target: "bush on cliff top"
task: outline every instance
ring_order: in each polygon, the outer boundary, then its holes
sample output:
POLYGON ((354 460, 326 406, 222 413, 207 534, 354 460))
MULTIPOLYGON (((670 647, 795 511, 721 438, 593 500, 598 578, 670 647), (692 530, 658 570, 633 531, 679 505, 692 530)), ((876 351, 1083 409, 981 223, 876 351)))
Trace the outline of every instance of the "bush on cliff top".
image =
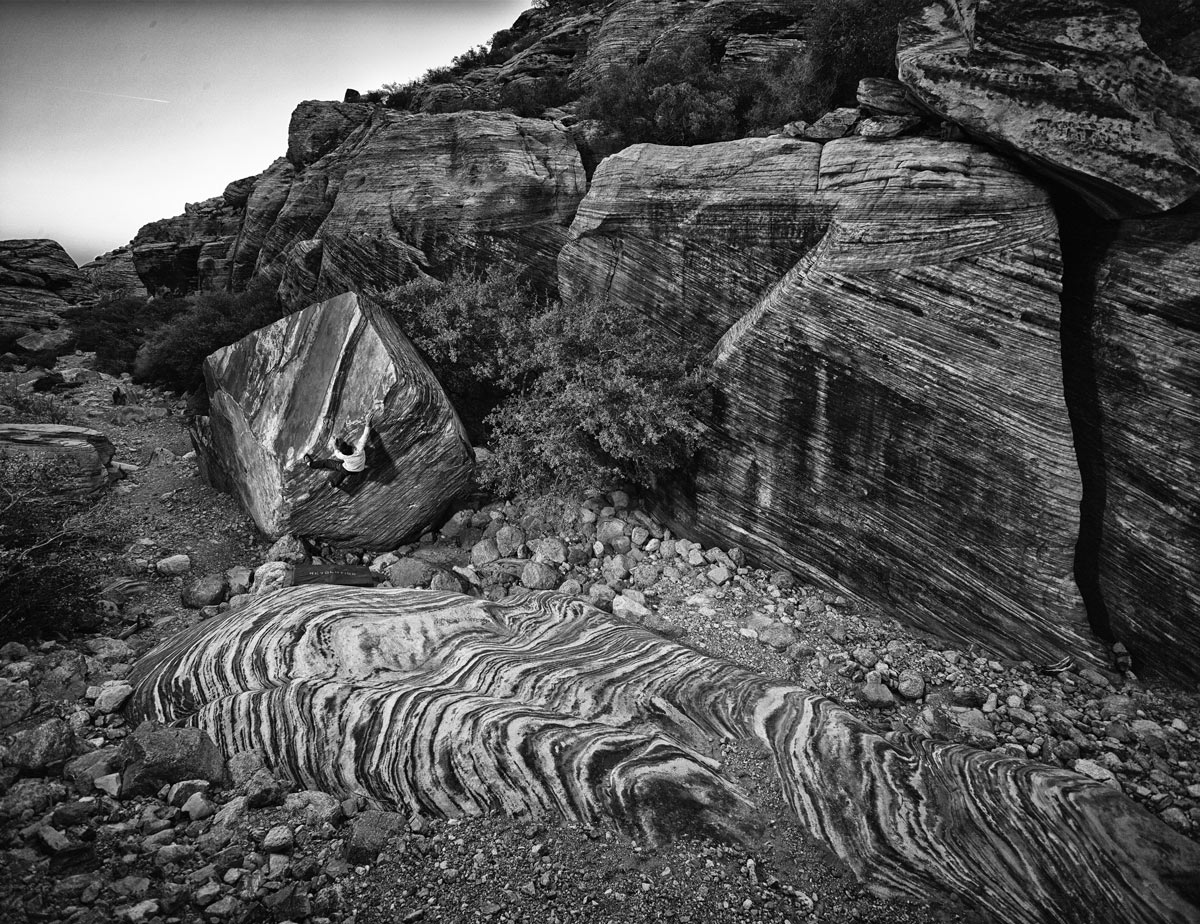
POLYGON ((654 333, 645 319, 633 309, 593 302, 568 308, 558 302, 538 299, 511 274, 495 271, 478 276, 461 271, 444 283, 420 281, 375 296, 395 317, 443 385, 474 441, 493 450, 479 474, 483 483, 505 495, 609 485, 626 480, 648 485, 659 475, 685 464, 694 452, 699 430, 696 420, 706 395, 703 376, 693 368, 692 359, 654 333))

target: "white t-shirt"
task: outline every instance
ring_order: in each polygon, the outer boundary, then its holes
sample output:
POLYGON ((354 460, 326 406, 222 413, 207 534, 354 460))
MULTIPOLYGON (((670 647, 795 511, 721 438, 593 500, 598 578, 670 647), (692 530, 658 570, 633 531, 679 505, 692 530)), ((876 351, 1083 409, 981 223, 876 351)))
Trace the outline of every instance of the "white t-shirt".
POLYGON ((361 435, 355 444, 352 453, 344 454, 335 447, 332 452, 333 458, 338 459, 347 472, 360 472, 365 469, 366 461, 365 447, 370 431, 369 423, 365 426, 361 435))

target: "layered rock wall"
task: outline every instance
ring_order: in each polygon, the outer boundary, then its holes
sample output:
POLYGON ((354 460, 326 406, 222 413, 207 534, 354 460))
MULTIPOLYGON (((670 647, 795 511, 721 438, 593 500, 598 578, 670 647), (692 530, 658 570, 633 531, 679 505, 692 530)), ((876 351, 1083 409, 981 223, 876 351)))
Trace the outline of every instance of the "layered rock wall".
POLYGON ((658 323, 665 335, 711 351, 716 399, 706 443, 686 481, 672 489, 666 502, 685 530, 737 542, 764 559, 865 599, 942 634, 1034 660, 1051 660, 1066 650, 1086 658, 1095 650, 1071 574, 1081 493, 1062 387, 1058 337, 1060 259, 1055 218, 1046 195, 1003 160, 978 146, 918 139, 880 143, 851 138, 824 145, 769 138, 686 149, 637 146, 602 163, 561 258, 561 290, 568 298, 607 297, 635 305, 658 323))
POLYGON ((553 280, 556 258, 586 184, 577 148, 559 124, 505 114, 467 112, 442 115, 414 115, 379 109, 332 153, 313 164, 296 178, 263 246, 256 272, 281 284, 281 291, 292 304, 301 304, 345 290, 386 289, 424 273, 442 275, 457 265, 472 267, 498 263, 522 270, 535 279, 553 280))
POLYGON ((1112 633, 1128 645, 1140 662, 1180 679, 1197 677, 1196 655, 1200 650, 1200 448, 1200 238, 1200 209, 1189 213, 1119 223, 1098 265, 1092 323, 1099 432, 1091 434, 1102 467, 1104 498, 1097 573, 1112 633))

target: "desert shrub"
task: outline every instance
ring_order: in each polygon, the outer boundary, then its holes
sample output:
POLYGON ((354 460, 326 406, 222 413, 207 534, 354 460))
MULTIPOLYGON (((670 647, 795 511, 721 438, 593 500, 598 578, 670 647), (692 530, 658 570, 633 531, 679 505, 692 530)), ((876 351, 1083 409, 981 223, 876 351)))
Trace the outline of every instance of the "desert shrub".
POLYGON ((901 20, 926 6, 925 0, 824 0, 816 4, 806 20, 807 33, 810 44, 810 78, 814 91, 825 95, 822 111, 838 105, 853 105, 859 80, 864 77, 896 76, 895 57, 898 26, 901 20))
POLYGON ((0 412, 0 422, 17 423, 47 423, 62 424, 70 417, 68 407, 52 395, 35 393, 22 388, 19 384, 16 376, 10 374, 0 377, 0 405, 4 410, 0 412))
POLYGON ((375 297, 390 311, 438 377, 476 444, 487 444, 493 452, 480 473, 485 485, 506 494, 578 489, 623 481, 648 484, 659 474, 683 464, 695 449, 697 418, 706 395, 702 376, 693 369, 693 359, 677 343, 664 341, 634 309, 596 303, 568 307, 536 296, 512 274, 496 271, 476 276, 461 270, 446 282, 416 281, 375 297))
POLYGON ((516 115, 526 117, 538 117, 547 109, 559 107, 576 98, 577 94, 564 77, 546 77, 533 80, 509 83, 500 88, 499 103, 501 108, 512 110, 516 115))
POLYGON ((0 639, 26 639, 48 634, 59 634, 93 624, 96 614, 91 592, 91 575, 74 553, 89 534, 86 521, 95 509, 91 501, 64 499, 60 491, 64 471, 62 463, 48 456, 12 455, 0 451, 0 639))
POLYGON ((76 331, 78 348, 96 353, 95 368, 99 371, 115 375, 132 371, 137 351, 149 336, 188 307, 187 300, 173 297, 163 297, 152 299, 141 297, 124 297, 102 302, 98 305, 73 308, 64 313, 66 320, 76 331))
POLYGON ((209 354, 282 317, 283 311, 273 290, 268 284, 259 284, 243 293, 207 293, 189 297, 185 309, 151 334, 137 351, 133 372, 135 381, 160 384, 179 392, 191 391, 203 383, 202 363, 209 354))
POLYGON ((458 411, 473 441, 486 439, 485 419, 507 392, 500 384, 502 369, 514 362, 509 354, 525 343, 516 330, 536 312, 537 298, 514 274, 495 269, 479 275, 460 268, 445 283, 425 277, 384 293, 376 293, 374 299, 388 310, 431 368, 458 411))
POLYGON ((696 419, 706 397, 705 379, 679 344, 664 339, 637 310, 613 304, 590 302, 570 307, 551 303, 520 332, 531 348, 513 351, 501 381, 515 390, 488 416, 492 453, 481 470, 481 481, 503 494, 510 494, 609 486, 626 481, 650 486, 659 475, 683 465, 694 454, 700 430, 696 419))

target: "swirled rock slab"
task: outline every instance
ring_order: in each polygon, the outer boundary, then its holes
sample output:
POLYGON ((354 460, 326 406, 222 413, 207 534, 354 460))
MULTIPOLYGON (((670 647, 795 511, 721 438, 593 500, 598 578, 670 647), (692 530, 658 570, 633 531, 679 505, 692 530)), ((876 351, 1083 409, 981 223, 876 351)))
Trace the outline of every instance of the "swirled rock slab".
POLYGON ((1187 877, 1200 865, 1200 849, 1111 788, 1071 772, 909 736, 879 736, 836 704, 677 644, 556 593, 533 593, 495 603, 434 591, 313 587, 287 588, 205 622, 167 642, 133 667, 130 717, 201 727, 227 752, 262 747, 277 768, 305 787, 364 796, 375 805, 446 816, 501 811, 514 815, 550 813, 593 823, 606 820, 656 841, 686 833, 752 842, 760 824, 754 805, 704 752, 716 737, 755 739, 769 747, 790 803, 803 824, 881 892, 926 898, 930 889, 950 889, 984 905, 1000 920, 1016 922, 1189 921, 1200 911, 1187 877))
POLYGON ((388 315, 366 300, 348 293, 288 316, 207 357, 204 370, 211 406, 210 416, 201 419, 192 433, 207 476, 214 486, 233 490, 262 532, 274 538, 288 533, 323 538, 335 543, 373 549, 391 549, 426 526, 466 486, 473 468, 473 453, 460 422, 436 379, 388 315), (335 436, 357 437, 368 415, 374 421, 367 449, 367 480, 348 495, 329 488, 325 472, 309 469, 302 459, 306 453, 328 459, 335 436), (383 401, 383 411, 372 412, 375 401, 383 401))
POLYGON ((882 606, 897 617, 946 636, 1035 660, 1096 654, 1072 575, 1081 487, 1064 399, 1058 340, 1060 259, 1055 218, 1045 194, 1005 160, 975 145, 919 139, 873 142, 851 137, 825 144, 784 139, 756 139, 686 148, 637 145, 601 163, 560 260, 560 288, 566 299, 607 298, 633 305, 657 323, 665 336, 711 352, 716 399, 705 445, 684 479, 669 489, 666 512, 690 534, 742 547, 765 561, 882 606))
POLYGON ((20 424, 0 423, 0 453, 17 457, 46 459, 56 466, 54 482, 57 492, 66 497, 84 497, 103 489, 109 482, 108 468, 116 449, 107 437, 95 430, 74 426, 51 424, 20 424))
POLYGON ((1200 191, 1200 79, 1175 75, 1149 50, 1138 31, 1138 15, 1129 9, 1093 0, 939 0, 902 24, 897 54, 900 77, 925 104, 974 135, 1015 154, 1038 171, 1046 171, 1079 191, 1100 214, 1112 217, 1169 210, 1200 191))
POLYGON ((1200 212, 1121 222, 1098 267, 1092 330, 1105 496, 1098 574, 1114 633, 1142 662, 1160 673, 1194 681, 1200 674, 1197 657, 1200 647, 1200 503, 1200 339, 1200 212))
POLYGON ((497 261, 522 267, 535 277, 553 279, 555 260, 585 186, 584 168, 573 142, 560 124, 493 112, 460 112, 442 115, 417 115, 378 108, 337 147, 297 176, 263 246, 256 272, 280 284, 280 292, 292 304, 304 304, 337 292, 389 288, 424 273, 441 273, 459 264, 471 267, 497 261))

